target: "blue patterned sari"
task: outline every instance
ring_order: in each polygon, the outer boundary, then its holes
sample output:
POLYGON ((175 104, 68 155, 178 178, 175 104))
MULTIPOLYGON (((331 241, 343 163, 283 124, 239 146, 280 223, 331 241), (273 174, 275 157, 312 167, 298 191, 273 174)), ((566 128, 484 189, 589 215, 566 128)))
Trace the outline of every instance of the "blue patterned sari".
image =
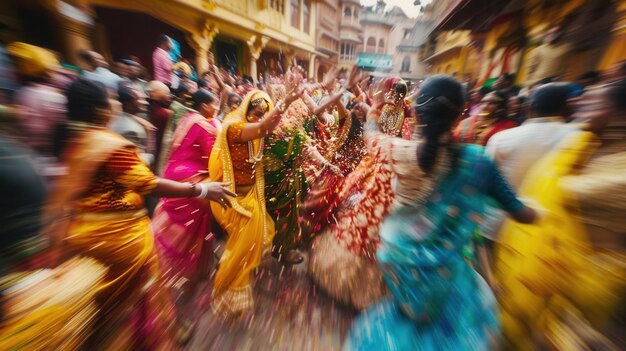
POLYGON ((435 187, 425 202, 399 207, 384 220, 380 231, 382 246, 377 252, 377 257, 392 295, 364 312, 355 322, 344 349, 351 350, 486 350, 490 348, 491 337, 497 337, 499 330, 496 301, 484 280, 473 270, 464 257, 465 248, 471 245, 488 197, 494 198, 507 212, 515 212, 524 208, 495 166, 485 155, 482 146, 453 146, 454 159, 451 169, 435 187))

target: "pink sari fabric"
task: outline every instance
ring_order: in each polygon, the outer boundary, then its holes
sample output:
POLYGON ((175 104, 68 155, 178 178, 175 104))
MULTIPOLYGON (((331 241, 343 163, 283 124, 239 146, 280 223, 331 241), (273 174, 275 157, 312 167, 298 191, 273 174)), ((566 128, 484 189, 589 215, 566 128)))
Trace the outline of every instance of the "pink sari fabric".
MULTIPOLYGON (((163 199, 158 204, 153 217, 153 228, 156 244, 167 285, 174 287, 181 292, 188 290, 185 286, 194 286, 203 274, 208 275, 213 237, 211 228, 212 216, 209 203, 205 200, 183 198, 175 199, 163 199)), ((173 138, 172 151, 164 172, 164 178, 180 181, 195 182, 201 182, 208 178, 208 159, 217 136, 221 128, 221 123, 215 119, 208 120, 195 112, 190 112, 182 118, 173 138)))

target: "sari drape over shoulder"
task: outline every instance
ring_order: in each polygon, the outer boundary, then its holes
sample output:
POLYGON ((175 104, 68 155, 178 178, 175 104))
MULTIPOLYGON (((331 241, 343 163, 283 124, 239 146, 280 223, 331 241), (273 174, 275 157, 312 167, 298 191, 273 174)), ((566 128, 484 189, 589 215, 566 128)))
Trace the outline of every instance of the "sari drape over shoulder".
MULTIPOLYGON (((211 226, 212 216, 209 202, 200 199, 178 198, 167 199, 163 198, 158 204, 153 217, 153 227, 155 236, 156 246, 168 286, 182 286, 181 290, 187 290, 187 285, 195 286, 203 273, 208 278, 213 239, 211 226)), ((175 181, 196 183, 208 180, 208 159, 221 126, 220 122, 215 119, 209 120, 195 112, 189 112, 180 122, 172 139, 171 155, 164 170, 164 177, 175 181)))
MULTIPOLYGON (((266 211, 265 202, 265 185, 263 163, 258 161, 253 165, 252 180, 251 186, 241 186, 237 180, 245 181, 236 173, 250 165, 244 162, 253 155, 248 155, 247 142, 235 140, 247 122, 246 113, 252 100, 259 98, 266 99, 272 109, 270 97, 262 91, 253 91, 246 96, 240 107, 226 116, 222 131, 218 136, 209 161, 209 172, 211 181, 230 182, 229 190, 237 192, 238 196, 229 200, 232 207, 226 208, 211 201, 211 209, 216 220, 228 234, 228 240, 215 277, 213 295, 213 309, 219 313, 229 315, 248 310, 253 307, 252 284, 252 273, 260 265, 263 254, 270 249, 275 232, 273 220, 266 211)), ((252 152, 256 155, 262 146, 259 138, 250 142, 254 145, 252 152)))
POLYGON ((153 190, 158 180, 138 157, 134 146, 117 134, 101 129, 90 129, 74 140, 67 153, 68 177, 62 180, 53 201, 59 209, 69 204, 68 209, 72 215, 64 233, 63 243, 69 252, 96 259, 109 267, 108 271, 96 295, 99 311, 95 334, 90 343, 90 348, 108 348, 124 350, 140 347, 147 349, 175 348, 171 340, 175 311, 168 291, 163 289, 160 281, 161 275, 148 218, 144 206, 143 196, 153 190))

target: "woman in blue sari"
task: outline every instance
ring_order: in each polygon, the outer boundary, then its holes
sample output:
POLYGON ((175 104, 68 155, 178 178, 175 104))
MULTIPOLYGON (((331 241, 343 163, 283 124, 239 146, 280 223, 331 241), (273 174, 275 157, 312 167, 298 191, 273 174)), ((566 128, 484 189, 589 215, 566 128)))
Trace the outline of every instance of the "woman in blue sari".
POLYGON ((463 108, 462 86, 449 76, 433 76, 423 83, 417 103, 416 111, 423 125, 420 140, 412 141, 391 138, 381 133, 376 123, 370 120, 366 126, 366 137, 389 143, 395 180, 396 194, 394 208, 381 225, 381 246, 377 252, 377 259, 392 295, 371 307, 358 317, 344 347, 349 350, 488 350, 497 338, 499 329, 496 300, 485 282, 466 261, 465 250, 470 247, 483 211, 485 198, 491 197, 516 219, 526 223, 534 222, 536 214, 518 200, 513 192, 480 146, 451 144, 450 128, 463 108))

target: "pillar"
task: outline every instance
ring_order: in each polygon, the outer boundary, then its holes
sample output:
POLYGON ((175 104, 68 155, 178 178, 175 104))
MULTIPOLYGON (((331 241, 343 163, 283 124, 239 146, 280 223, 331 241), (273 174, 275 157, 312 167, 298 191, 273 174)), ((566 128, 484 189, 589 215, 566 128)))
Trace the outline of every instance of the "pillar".
POLYGON ((248 62, 249 64, 248 68, 249 74, 253 79, 255 83, 258 81, 258 73, 257 62, 260 57, 262 51, 269 41, 270 37, 259 35, 252 35, 246 44, 248 48, 249 58, 248 62))
POLYGON ((308 74, 308 80, 312 80, 316 78, 315 75, 316 70, 315 69, 316 54, 311 54, 313 53, 309 54, 308 74))
POLYGON ((220 32, 216 24, 206 21, 199 32, 193 33, 188 33, 186 37, 187 43, 196 51, 196 69, 199 75, 208 70, 208 53, 215 37, 220 32))
POLYGON ((65 56, 71 64, 85 68, 85 64, 79 57, 79 52, 83 50, 92 50, 91 37, 91 33, 93 30, 94 22, 92 16, 88 13, 79 8, 62 1, 52 4, 45 3, 48 8, 56 12, 57 22, 62 29, 64 52, 65 56))

